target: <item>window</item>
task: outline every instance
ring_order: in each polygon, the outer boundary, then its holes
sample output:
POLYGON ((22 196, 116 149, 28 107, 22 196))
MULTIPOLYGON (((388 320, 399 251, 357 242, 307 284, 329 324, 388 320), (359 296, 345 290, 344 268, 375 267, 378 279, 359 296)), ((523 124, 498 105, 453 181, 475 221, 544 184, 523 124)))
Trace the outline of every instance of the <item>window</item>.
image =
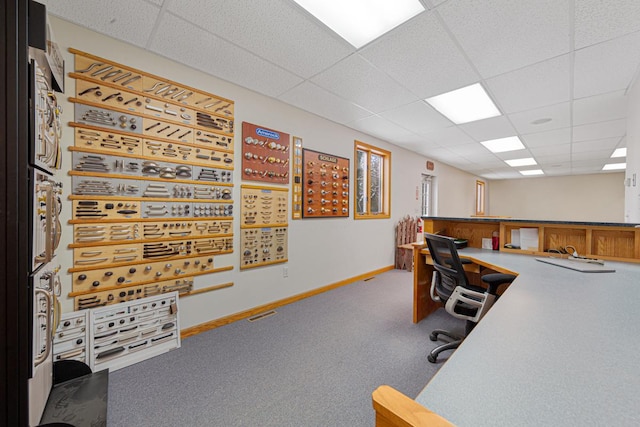
POLYGON ((354 192, 355 202, 355 219, 367 219, 390 218, 390 197, 391 155, 389 151, 383 150, 363 143, 355 140, 356 187, 354 192))
POLYGON ((485 182, 477 180, 476 183, 476 206, 475 211, 476 209, 475 215, 481 216, 485 215, 485 182))
POLYGON ((422 203, 421 216, 434 216, 435 214, 433 199, 434 189, 435 182, 434 184, 435 177, 431 175, 422 175, 422 203))

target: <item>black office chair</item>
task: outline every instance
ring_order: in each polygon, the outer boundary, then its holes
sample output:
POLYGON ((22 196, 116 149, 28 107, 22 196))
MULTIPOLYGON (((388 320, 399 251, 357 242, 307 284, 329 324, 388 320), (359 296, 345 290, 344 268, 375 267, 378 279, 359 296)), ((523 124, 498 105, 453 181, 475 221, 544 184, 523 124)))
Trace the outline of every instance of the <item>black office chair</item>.
POLYGON ((442 335, 453 340, 437 347, 430 352, 428 359, 431 363, 436 363, 438 355, 442 352, 447 350, 456 349, 477 323, 486 313, 498 297, 497 292, 499 285, 510 283, 516 278, 516 275, 496 273, 481 276, 481 280, 487 285, 487 289, 470 284, 463 268, 463 263, 459 256, 453 239, 448 237, 430 234, 425 234, 426 240, 433 263, 434 270, 431 287, 431 296, 433 300, 445 303, 445 310, 455 317, 466 320, 465 332, 464 336, 438 329, 433 331, 430 336, 431 341, 435 341, 442 335))

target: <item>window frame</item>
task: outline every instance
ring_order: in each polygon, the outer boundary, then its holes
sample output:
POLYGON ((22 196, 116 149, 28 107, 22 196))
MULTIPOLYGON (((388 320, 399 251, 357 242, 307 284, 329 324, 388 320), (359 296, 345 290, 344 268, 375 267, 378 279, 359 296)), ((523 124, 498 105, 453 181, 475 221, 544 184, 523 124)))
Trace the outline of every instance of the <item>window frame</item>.
POLYGON ((476 180, 475 193, 475 216, 486 216, 486 184, 484 181, 476 180))
POLYGON ((355 139, 354 144, 354 187, 353 191, 354 203, 354 219, 387 219, 391 217, 391 152, 365 143, 355 139), (371 214, 371 181, 370 176, 371 166, 371 155, 373 154, 382 157, 382 177, 381 175, 382 187, 381 194, 382 200, 381 213, 371 214), (358 181, 357 177, 358 171, 358 151, 367 153, 367 174, 366 203, 367 213, 358 213, 358 181))

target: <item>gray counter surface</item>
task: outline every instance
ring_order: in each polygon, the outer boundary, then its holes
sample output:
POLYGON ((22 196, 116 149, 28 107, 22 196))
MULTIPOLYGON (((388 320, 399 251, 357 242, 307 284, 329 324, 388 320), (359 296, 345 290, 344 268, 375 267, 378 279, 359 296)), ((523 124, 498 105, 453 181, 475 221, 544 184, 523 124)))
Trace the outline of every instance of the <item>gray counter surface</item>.
POLYGON ((468 248, 460 251, 461 257, 466 255, 518 272, 519 276, 417 397, 416 401, 459 426, 535 426, 640 425, 640 264, 607 262, 605 266, 615 268, 615 273, 583 273, 536 261, 535 257, 468 248))

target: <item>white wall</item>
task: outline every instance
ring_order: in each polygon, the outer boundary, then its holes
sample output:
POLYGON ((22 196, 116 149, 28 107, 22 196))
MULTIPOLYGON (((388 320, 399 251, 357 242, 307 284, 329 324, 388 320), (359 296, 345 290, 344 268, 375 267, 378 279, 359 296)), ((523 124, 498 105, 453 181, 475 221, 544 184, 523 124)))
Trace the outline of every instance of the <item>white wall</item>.
POLYGON ((640 223, 640 83, 637 78, 635 82, 627 94, 628 101, 627 114, 627 134, 626 138, 627 146, 627 156, 626 161, 627 165, 625 175, 627 182, 625 189, 625 222, 631 223, 636 222, 640 223))
POLYGON ((490 215, 508 216, 516 218, 539 220, 593 221, 600 222, 624 222, 624 198, 623 173, 600 174, 556 177, 546 177, 491 181, 489 195, 490 215))
MULTIPOLYGON (((73 71, 73 56, 66 51, 70 47, 182 83, 235 101, 236 141, 240 140, 240 124, 245 121, 275 129, 303 138, 304 147, 352 159, 354 139, 392 151, 392 218, 388 220, 353 220, 353 213, 350 219, 313 219, 289 221, 289 263, 239 271, 239 221, 234 221, 234 239, 235 253, 214 258, 216 266, 235 266, 232 271, 197 277, 194 283, 197 288, 233 281, 233 287, 181 299, 181 326, 185 328, 330 284, 394 264, 394 226, 405 215, 419 215, 421 202, 415 195, 425 168, 426 158, 275 100, 215 78, 167 59, 55 18, 50 18, 59 47, 64 51, 67 71, 73 71), (288 278, 283 278, 283 265, 289 268, 288 278)), ((441 197, 439 203, 441 215, 467 216, 473 213, 475 177, 451 167, 436 163, 441 197)), ((59 259, 65 272, 72 264, 72 252, 65 247, 72 241, 72 228, 65 223, 72 217, 68 200, 64 205, 62 216, 64 226, 59 259)), ((71 156, 66 147, 73 145, 73 132, 67 126, 63 135, 63 170, 58 173, 68 194, 72 182, 64 169, 71 164, 71 156)), ((75 94, 74 79, 67 78, 63 107, 63 122, 73 122, 73 105, 65 100, 75 94)), ((63 308, 64 312, 73 310, 72 300, 64 298, 71 290, 71 277, 63 274, 63 308)), ((234 173, 234 200, 240 199, 241 171, 237 167, 234 173)), ((240 159, 240 144, 236 143, 236 160, 240 159)), ((353 200, 349 209, 353 212, 353 200)))

